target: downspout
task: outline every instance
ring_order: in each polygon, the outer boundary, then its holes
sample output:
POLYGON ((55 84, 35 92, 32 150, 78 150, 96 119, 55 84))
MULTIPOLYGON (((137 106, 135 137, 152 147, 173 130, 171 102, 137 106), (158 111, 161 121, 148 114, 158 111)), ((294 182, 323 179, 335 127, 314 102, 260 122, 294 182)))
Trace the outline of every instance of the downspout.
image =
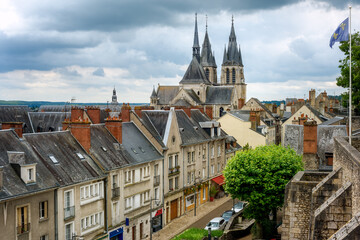
POLYGON ((108 232, 108 211, 107 196, 107 176, 104 180, 104 201, 105 223, 105 230, 107 234, 108 232))
POLYGON ((209 154, 210 148, 210 142, 208 142, 207 144, 208 148, 207 146, 208 163, 208 179, 209 183, 208 187, 209 185, 208 190, 208 199, 210 199, 210 186, 211 188, 210 183, 210 179, 209 181, 210 177, 210 152, 209 154))
MULTIPOLYGON (((164 162, 166 150, 165 150, 163 154, 162 163, 162 172, 163 170, 162 179, 162 204, 165 211, 164 193, 164 178, 165 180, 164 174, 165 176, 164 162)), ((165 220, 164 215, 162 218, 162 219, 164 223, 164 218, 165 220)), ((161 225, 164 226, 164 224, 161 225)), ((164 210, 163 213, 165 212, 164 210)))
POLYGON ((57 189, 55 189, 54 192, 54 216, 55 214, 54 218, 55 232, 55 240, 58 240, 58 208, 57 193, 57 189))

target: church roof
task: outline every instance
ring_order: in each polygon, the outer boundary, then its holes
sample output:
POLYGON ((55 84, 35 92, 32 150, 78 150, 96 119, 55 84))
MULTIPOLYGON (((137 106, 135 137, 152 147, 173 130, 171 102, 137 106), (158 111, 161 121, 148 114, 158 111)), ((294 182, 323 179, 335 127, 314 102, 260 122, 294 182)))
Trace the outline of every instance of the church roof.
POLYGON ((155 89, 154 87, 151 95, 151 98, 156 98, 157 96, 155 89))
POLYGON ((159 86, 158 89, 157 94, 158 100, 159 98, 158 104, 163 105, 167 105, 177 94, 179 90, 179 86, 159 86))
POLYGON ((201 102, 196 93, 191 89, 185 89, 185 90, 189 95, 197 104, 201 104, 201 102))
POLYGON ((201 60, 200 62, 203 67, 217 67, 216 63, 215 58, 212 53, 211 46, 209 39, 207 29, 206 31, 204 41, 202 46, 201 55, 201 60))
POLYGON ((205 73, 202 67, 199 63, 195 56, 193 58, 183 78, 180 82, 180 84, 199 84, 203 83, 208 85, 212 85, 211 84, 207 78, 205 73))
POLYGON ((240 47, 240 45, 238 49, 237 44, 236 37, 235 33, 233 19, 232 21, 231 31, 230 33, 228 45, 228 49, 225 48, 224 52, 223 65, 236 65, 243 66, 241 52, 240 47))
POLYGON ((233 86, 209 86, 207 89, 206 100, 205 104, 224 104, 229 105, 231 104, 232 94, 234 89, 233 86))
POLYGON ((189 107, 192 105, 189 103, 184 99, 180 99, 178 100, 173 104, 171 105, 174 106, 182 106, 189 107))

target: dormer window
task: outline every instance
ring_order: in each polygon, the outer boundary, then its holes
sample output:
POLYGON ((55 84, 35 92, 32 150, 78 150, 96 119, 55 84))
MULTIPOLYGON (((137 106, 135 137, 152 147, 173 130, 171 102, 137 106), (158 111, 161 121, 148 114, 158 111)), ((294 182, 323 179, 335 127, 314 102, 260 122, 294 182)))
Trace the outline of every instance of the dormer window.
POLYGON ((27 165, 22 165, 21 168, 21 178, 26 184, 36 182, 36 164, 29 164, 27 165))
POLYGON ((33 181, 34 177, 33 176, 33 169, 31 168, 29 169, 28 170, 28 179, 29 181, 33 181))
POLYGON ((107 152, 107 149, 105 147, 101 147, 101 149, 105 152, 107 152))
POLYGON ((49 156, 50 160, 54 163, 57 164, 58 162, 58 160, 54 157, 56 156, 50 155, 49 156))

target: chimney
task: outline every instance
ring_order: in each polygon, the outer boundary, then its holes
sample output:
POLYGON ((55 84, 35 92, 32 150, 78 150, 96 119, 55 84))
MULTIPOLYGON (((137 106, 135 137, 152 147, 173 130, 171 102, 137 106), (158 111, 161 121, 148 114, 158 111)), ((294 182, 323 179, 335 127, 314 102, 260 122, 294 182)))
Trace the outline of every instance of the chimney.
POLYGON ((238 101, 238 109, 241 109, 245 104, 245 99, 243 98, 239 98, 238 101))
POLYGON ((250 113, 251 129, 252 129, 256 131, 257 128, 260 124, 260 111, 256 110, 251 110, 250 113))
POLYGON ((315 89, 311 89, 309 92, 309 97, 310 105, 313 107, 315 107, 315 89))
POLYGON ((302 113, 302 117, 299 118, 299 125, 305 125, 303 124, 307 121, 307 117, 304 117, 302 113))
MULTIPOLYGON (((90 153, 89 152, 91 145, 90 123, 91 122, 85 121, 73 121, 75 122, 67 123, 66 123, 70 129, 71 133, 77 140, 88 153, 90 153)), ((63 122, 63 126, 64 128, 64 124, 63 122)))
POLYGON ((304 155, 306 153, 316 154, 317 152, 317 125, 316 121, 306 121, 304 124, 304 136, 303 151, 304 155))
POLYGON ((131 108, 128 102, 128 104, 123 103, 122 107, 121 108, 121 117, 123 122, 130 122, 130 112, 131 108))
POLYGON ((322 115, 324 115, 325 112, 324 101, 320 100, 319 105, 319 110, 322 115))
POLYGON ((122 120, 118 118, 114 117, 115 118, 107 118, 105 121, 105 125, 106 127, 109 131, 117 140, 121 145, 122 143, 122 120))
POLYGON ((3 186, 3 178, 4 180, 3 173, 4 175, 3 170, 3 166, 0 166, 0 192, 2 190, 3 186))
POLYGON ((2 125, 2 129, 4 130, 9 129, 13 129, 19 137, 20 138, 22 138, 23 130, 23 123, 21 122, 3 122, 2 125))
POLYGON ((139 106, 135 106, 134 109, 135 112, 138 117, 141 118, 142 117, 141 110, 142 112, 142 108, 139 106))
POLYGON ((293 120, 292 119, 292 124, 299 125, 300 125, 300 122, 298 118, 297 120, 295 116, 293 120))
POLYGON ((98 107, 92 106, 88 106, 87 108, 86 106, 87 113, 91 120, 93 124, 99 124, 101 122, 100 117, 100 108, 98 107))
POLYGON ((206 106, 205 111, 206 115, 211 119, 213 119, 213 107, 211 106, 206 106))

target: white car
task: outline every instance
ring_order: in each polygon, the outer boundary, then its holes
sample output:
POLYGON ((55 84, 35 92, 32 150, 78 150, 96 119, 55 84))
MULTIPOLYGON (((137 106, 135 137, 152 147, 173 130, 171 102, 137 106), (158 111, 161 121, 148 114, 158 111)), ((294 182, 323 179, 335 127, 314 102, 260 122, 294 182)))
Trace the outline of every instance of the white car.
POLYGON ((207 230, 209 229, 207 228, 211 228, 211 230, 220 230, 224 229, 224 228, 226 224, 226 222, 224 218, 220 217, 215 217, 217 218, 214 218, 208 223, 204 229, 207 230))
POLYGON ((246 205, 246 203, 242 202, 237 202, 232 209, 232 211, 234 211, 236 213, 242 210, 246 205))

